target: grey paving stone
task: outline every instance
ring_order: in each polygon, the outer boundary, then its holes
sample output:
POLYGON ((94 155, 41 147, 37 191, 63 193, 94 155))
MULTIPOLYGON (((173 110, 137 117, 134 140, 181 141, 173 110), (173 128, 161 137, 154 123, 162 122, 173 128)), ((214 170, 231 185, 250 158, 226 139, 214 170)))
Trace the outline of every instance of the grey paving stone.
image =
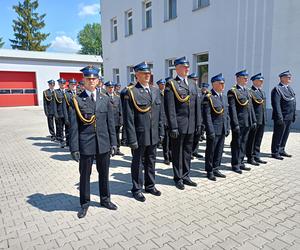
MULTIPOLYGON (((161 197, 146 195, 147 201, 142 204, 131 198, 130 159, 130 149, 122 147, 126 157, 116 156, 111 160, 110 174, 112 199, 119 207, 118 211, 109 211, 99 207, 98 175, 94 167, 91 177, 91 194, 92 204, 85 219, 79 220, 76 214, 79 207, 78 188, 78 164, 71 160, 68 149, 60 149, 58 144, 49 141, 45 117, 40 107, 24 107, 20 108, 0 108, 0 136, 1 140, 0 149, 0 201, 2 205, 0 209, 0 249, 57 249, 219 249, 300 249, 300 171, 298 164, 300 157, 298 153, 300 145, 300 131, 292 132, 286 150, 292 154, 292 158, 287 158, 280 162, 269 158, 266 165, 252 168, 251 172, 238 175, 226 169, 230 169, 230 138, 226 138, 226 144, 223 164, 227 178, 214 183, 199 177, 203 170, 203 160, 192 160, 192 179, 200 185, 196 188, 187 187, 184 191, 176 190, 172 178, 172 168, 163 164, 160 149, 156 167, 157 173, 157 187, 163 192, 161 197), (23 126, 17 121, 22 121, 23 126)), ((267 128, 261 149, 265 153, 269 153, 272 134, 267 128)), ((200 143, 201 151, 205 148, 204 143, 200 143)))

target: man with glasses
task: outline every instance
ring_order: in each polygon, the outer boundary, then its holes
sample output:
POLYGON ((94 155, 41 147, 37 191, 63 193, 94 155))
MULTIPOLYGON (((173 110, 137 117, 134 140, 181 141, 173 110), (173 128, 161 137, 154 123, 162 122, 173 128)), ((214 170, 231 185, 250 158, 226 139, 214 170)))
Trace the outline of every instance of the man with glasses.
POLYGON ((273 132, 272 143, 271 147, 272 157, 279 160, 283 160, 283 157, 293 157, 285 151, 285 147, 289 136, 290 128, 291 123, 295 122, 296 116, 296 96, 294 90, 290 87, 291 81, 291 74, 288 70, 279 74, 280 82, 271 92, 271 102, 273 110, 272 114, 272 118, 274 122, 273 132))
POLYGON ((228 97, 229 110, 231 127, 232 131, 231 152, 231 160, 232 170, 237 173, 242 174, 242 170, 249 171, 252 169, 250 167, 246 167, 243 162, 246 151, 246 144, 248 139, 248 135, 251 128, 254 129, 256 126, 256 119, 252 103, 251 96, 247 87, 248 77, 249 73, 245 70, 236 73, 236 84, 229 90, 227 95, 228 97))
POLYGON ((80 203, 81 207, 78 213, 78 218, 85 217, 89 207, 90 201, 90 177, 94 159, 96 159, 96 166, 98 173, 100 200, 101 206, 111 210, 116 210, 117 206, 111 202, 110 196, 109 179, 109 174, 110 154, 113 156, 116 152, 116 138, 113 111, 112 105, 108 96, 97 91, 96 87, 99 81, 99 69, 93 66, 88 66, 80 70, 83 73, 85 90, 79 95, 72 98, 72 111, 70 117, 70 150, 72 158, 79 163, 80 181, 79 185, 80 195, 80 203))

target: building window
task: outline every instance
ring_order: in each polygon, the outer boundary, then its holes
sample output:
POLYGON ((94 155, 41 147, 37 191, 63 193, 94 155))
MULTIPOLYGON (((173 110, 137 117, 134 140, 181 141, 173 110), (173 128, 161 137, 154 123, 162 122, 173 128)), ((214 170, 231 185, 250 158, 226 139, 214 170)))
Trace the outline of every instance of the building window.
POLYGON ((153 64, 152 63, 148 63, 148 65, 151 71, 151 74, 149 84, 152 85, 154 84, 153 67, 153 64))
POLYGON ((145 1, 143 4, 143 11, 144 15, 143 20, 144 18, 143 25, 143 29, 147 29, 152 27, 152 2, 150 1, 145 1))
POLYGON ((119 69, 118 68, 114 68, 113 71, 113 81, 117 83, 120 83, 120 76, 119 69))
POLYGON ((200 87, 202 83, 208 83, 208 74, 209 58, 209 54, 207 53, 201 53, 203 54, 199 54, 195 55, 196 60, 196 71, 199 77, 198 83, 200 87))
POLYGON ((129 36, 133 34, 133 14, 132 10, 130 10, 125 13, 126 23, 125 21, 126 25, 125 27, 126 35, 127 36, 129 36))
POLYGON ((166 6, 165 15, 165 19, 166 21, 174 19, 177 17, 177 0, 165 0, 165 8, 166 6))
POLYGON ((175 69, 174 60, 176 59, 169 59, 167 60, 166 61, 166 73, 167 77, 172 77, 172 78, 176 77, 177 74, 175 69))
POLYGON ((111 41, 116 41, 118 39, 117 24, 117 20, 118 19, 115 18, 111 19, 111 41))
POLYGON ((135 74, 133 66, 129 66, 127 67, 128 77, 128 82, 130 83, 135 82, 135 74))
POLYGON ((210 0, 194 0, 194 10, 195 10, 206 7, 210 5, 210 0))

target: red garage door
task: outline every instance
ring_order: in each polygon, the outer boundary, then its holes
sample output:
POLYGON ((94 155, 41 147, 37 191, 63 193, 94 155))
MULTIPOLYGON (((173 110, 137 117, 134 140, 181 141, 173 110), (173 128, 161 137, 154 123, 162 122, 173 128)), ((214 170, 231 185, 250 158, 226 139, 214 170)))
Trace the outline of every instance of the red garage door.
POLYGON ((5 71, 0 71, 0 107, 17 106, 32 106, 37 105, 36 77, 35 72, 27 72, 5 71))
MULTIPOLYGON (((81 73, 65 73, 61 72, 60 75, 60 77, 65 79, 67 82, 71 79, 73 78, 77 80, 77 82, 81 81, 83 78, 83 74, 81 73)), ((68 82, 66 85, 67 88, 68 84, 68 82)))

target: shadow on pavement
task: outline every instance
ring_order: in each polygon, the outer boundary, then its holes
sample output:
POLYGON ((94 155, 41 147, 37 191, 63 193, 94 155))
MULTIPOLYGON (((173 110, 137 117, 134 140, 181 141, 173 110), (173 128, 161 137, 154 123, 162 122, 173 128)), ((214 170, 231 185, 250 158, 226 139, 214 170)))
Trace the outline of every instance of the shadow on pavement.
POLYGON ((29 140, 38 141, 51 141, 51 138, 49 137, 28 137, 25 139, 29 140))
MULTIPOLYGON (((60 211, 78 211, 79 207, 79 197, 68 194, 63 193, 59 193, 49 194, 45 195, 41 193, 36 193, 26 197, 28 198, 27 202, 33 206, 43 211, 49 212, 60 211)), ((91 202, 91 206, 100 206, 95 202, 91 202)))

